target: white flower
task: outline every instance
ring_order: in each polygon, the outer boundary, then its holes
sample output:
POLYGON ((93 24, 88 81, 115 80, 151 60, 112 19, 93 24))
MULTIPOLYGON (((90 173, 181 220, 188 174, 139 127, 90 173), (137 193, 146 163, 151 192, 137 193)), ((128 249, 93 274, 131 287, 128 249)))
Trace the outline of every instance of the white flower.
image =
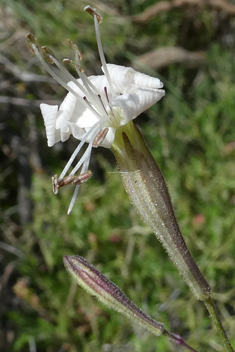
MULTIPOLYGON (((94 19, 98 48, 102 65, 103 75, 86 77, 80 65, 81 55, 76 46, 71 42, 70 43, 75 51, 75 67, 80 77, 79 79, 75 79, 57 60, 52 52, 47 48, 43 47, 42 50, 47 63, 44 59, 35 38, 30 34, 28 38, 30 45, 42 64, 46 69, 60 84, 66 88, 69 92, 60 106, 55 105, 41 104, 40 106, 45 125, 48 145, 50 147, 60 141, 65 142, 72 134, 80 142, 61 174, 59 178, 53 177, 53 189, 56 194, 60 187, 65 184, 74 182, 76 185, 75 192, 69 207, 68 213, 71 211, 77 196, 79 185, 91 176, 90 171, 87 174, 92 147, 96 147, 100 145, 110 149, 115 137, 115 131, 118 127, 126 124, 161 99, 165 94, 162 82, 158 79, 138 72, 131 68, 112 64, 106 64, 100 38, 99 25, 102 19, 100 15, 94 10, 88 6, 84 9, 94 17, 94 19), (85 143, 87 142, 88 146, 84 154, 70 173, 69 176, 65 177, 73 161, 85 143), (56 65, 60 70, 60 75, 51 69, 47 62, 56 65), (75 174, 81 167, 80 176, 75 176, 75 174)), ((63 60, 69 63, 73 63, 69 60, 63 60)))

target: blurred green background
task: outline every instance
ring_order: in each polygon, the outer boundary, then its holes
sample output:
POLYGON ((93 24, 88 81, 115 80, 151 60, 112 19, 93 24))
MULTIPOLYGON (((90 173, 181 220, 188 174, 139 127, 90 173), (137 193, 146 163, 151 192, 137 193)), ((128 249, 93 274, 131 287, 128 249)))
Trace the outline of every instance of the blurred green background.
MULTIPOLYGON (((101 74, 92 18, 82 11, 87 2, 67 0, 36 1, 32 0, 2 0, 0 6, 0 157, 1 161, 0 170, 0 351, 64 352, 181 351, 163 337, 157 338, 99 303, 75 284, 63 266, 62 255, 82 255, 113 281, 144 311, 165 324, 166 328, 183 336, 189 344, 200 351, 223 351, 217 332, 212 326, 203 304, 196 301, 155 237, 133 209, 123 188, 111 150, 100 148, 92 153, 91 168, 95 176, 82 186, 80 194, 71 215, 65 215, 74 188, 67 186, 56 197, 51 191, 51 176, 60 172, 77 144, 73 138, 48 149, 43 122, 39 109, 39 102, 59 103, 65 95, 65 91, 47 75, 26 45, 25 35, 31 31, 42 44, 50 46, 60 59, 74 57, 66 42, 67 37, 77 43, 83 54, 83 62, 87 74, 101 74)), ((104 17, 101 27, 102 40, 107 61, 112 63, 132 66, 142 71, 161 78, 166 88, 166 97, 136 119, 154 156, 165 175, 181 230, 191 252, 213 290, 213 297, 219 306, 226 331, 235 345, 235 105, 235 1, 193 1, 116 0, 90 2, 104 17), (146 13, 146 9, 157 4, 158 13, 153 16, 153 9, 146 13)))

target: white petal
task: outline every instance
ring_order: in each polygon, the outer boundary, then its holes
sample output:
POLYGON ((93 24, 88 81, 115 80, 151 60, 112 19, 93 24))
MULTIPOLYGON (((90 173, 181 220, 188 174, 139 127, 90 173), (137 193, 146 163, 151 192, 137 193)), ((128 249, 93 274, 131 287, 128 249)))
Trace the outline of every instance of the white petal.
POLYGON ((64 124, 60 130, 61 136, 61 141, 64 142, 70 137, 71 133, 71 129, 69 123, 65 124, 64 124))
POLYGON ((109 130, 105 138, 105 139, 101 145, 103 147, 107 148, 111 148, 112 145, 114 141, 115 137, 115 130, 113 128, 109 128, 109 130))
POLYGON ((163 87, 163 83, 157 78, 135 71, 134 69, 130 67, 126 67, 118 65, 111 64, 107 64, 108 70, 112 81, 117 90, 122 93, 126 93, 130 91, 131 87, 134 85, 141 88, 161 88, 163 87))
MULTIPOLYGON (((80 127, 91 127, 94 123, 93 119, 93 115, 88 108, 77 99, 72 93, 68 93, 64 100, 63 101, 59 109, 59 110, 56 123, 56 128, 61 130, 66 122, 71 122, 76 124, 80 127)), ((96 123, 97 119, 95 119, 96 123)))
POLYGON ((89 76, 88 78, 91 82, 96 88, 100 95, 104 95, 105 94, 104 87, 108 88, 108 84, 107 79, 105 75, 99 75, 97 76, 89 76))
MULTIPOLYGON (((74 112, 74 110, 77 104, 81 106, 82 109, 84 109, 84 105, 81 103, 79 101, 75 95, 70 92, 66 95, 66 96, 59 108, 60 115, 58 116, 63 116, 63 119, 70 121, 72 116, 74 112)), ((75 84, 74 82, 69 82, 68 85, 82 97, 85 95, 81 92, 81 91, 75 84)), ((59 128, 58 122, 57 122, 57 128, 59 128)), ((78 81, 80 82, 81 80, 79 79, 78 81)))
POLYGON ((78 127, 83 128, 89 128, 93 126, 98 120, 97 116, 92 113, 88 108, 86 109, 81 110, 81 107, 78 105, 77 104, 73 115, 75 117, 70 120, 74 122, 75 122, 78 127))
POLYGON ((81 128, 77 125, 74 123, 70 123, 71 131, 71 135, 72 133, 73 137, 79 140, 81 140, 86 132, 83 128, 81 128))
POLYGON ((137 92, 132 94, 126 94, 112 99, 112 106, 120 106, 123 110, 123 117, 121 121, 121 125, 124 125, 135 118, 143 112, 153 105, 162 98, 165 94, 165 90, 153 89, 145 89, 139 88, 137 92))
POLYGON ((111 80, 113 84, 115 91, 123 94, 126 88, 127 89, 132 85, 133 79, 134 69, 131 68, 118 65, 111 64, 107 64, 107 66, 111 80))
MULTIPOLYGON (((77 99, 76 98, 73 94, 69 92, 66 96, 61 105, 60 104, 59 113, 60 113, 59 116, 63 116, 63 120, 64 119, 68 121, 70 120, 74 110, 76 103, 77 99)), ((59 124, 58 126, 59 121, 57 123, 58 128, 59 128, 59 124)), ((61 119, 57 119, 59 120, 61 119)))
POLYGON ((44 121, 46 131, 47 141, 49 147, 53 146, 54 144, 60 140, 60 138, 58 132, 55 128, 57 115, 58 113, 58 107, 59 106, 55 105, 54 106, 42 103, 41 105, 40 103, 40 107, 44 121))
POLYGON ((157 78, 135 71, 133 77, 133 83, 139 87, 146 88, 154 88, 156 89, 161 88, 163 87, 163 83, 157 78))

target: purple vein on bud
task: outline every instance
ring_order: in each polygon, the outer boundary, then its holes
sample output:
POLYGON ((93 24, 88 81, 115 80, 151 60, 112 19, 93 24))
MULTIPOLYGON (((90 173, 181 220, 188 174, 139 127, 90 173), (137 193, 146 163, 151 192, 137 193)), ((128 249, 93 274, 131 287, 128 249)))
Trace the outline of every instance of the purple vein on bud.
POLYGON ((99 301, 130 319, 131 321, 140 325, 157 336, 164 335, 172 342, 186 348, 187 350, 197 352, 184 341, 181 336, 167 331, 162 323, 158 322, 147 315, 132 302, 119 288, 119 287, 109 280, 92 265, 83 258, 79 256, 64 256, 63 259, 65 267, 75 279, 80 286, 93 296, 95 296, 99 301))
POLYGON ((88 293, 95 297, 104 304, 108 306, 108 307, 117 311, 133 321, 141 325, 152 332, 157 336, 161 335, 164 330, 164 325, 156 321, 148 316, 143 312, 135 305, 129 299, 114 283, 110 281, 103 275, 92 265, 88 263, 85 259, 79 256, 64 256, 63 259, 66 268, 72 275, 76 280, 81 287, 85 289, 88 293))

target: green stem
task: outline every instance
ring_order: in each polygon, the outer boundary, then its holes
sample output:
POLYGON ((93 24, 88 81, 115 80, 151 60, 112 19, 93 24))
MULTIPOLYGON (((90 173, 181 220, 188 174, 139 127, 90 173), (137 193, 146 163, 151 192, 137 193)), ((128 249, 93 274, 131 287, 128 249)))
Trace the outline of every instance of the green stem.
POLYGON ((205 305, 207 308, 209 312, 210 316, 213 321, 222 340, 227 352, 234 352, 234 350, 231 345, 226 333, 221 322, 218 309, 213 300, 210 296, 209 298, 204 301, 205 305))

